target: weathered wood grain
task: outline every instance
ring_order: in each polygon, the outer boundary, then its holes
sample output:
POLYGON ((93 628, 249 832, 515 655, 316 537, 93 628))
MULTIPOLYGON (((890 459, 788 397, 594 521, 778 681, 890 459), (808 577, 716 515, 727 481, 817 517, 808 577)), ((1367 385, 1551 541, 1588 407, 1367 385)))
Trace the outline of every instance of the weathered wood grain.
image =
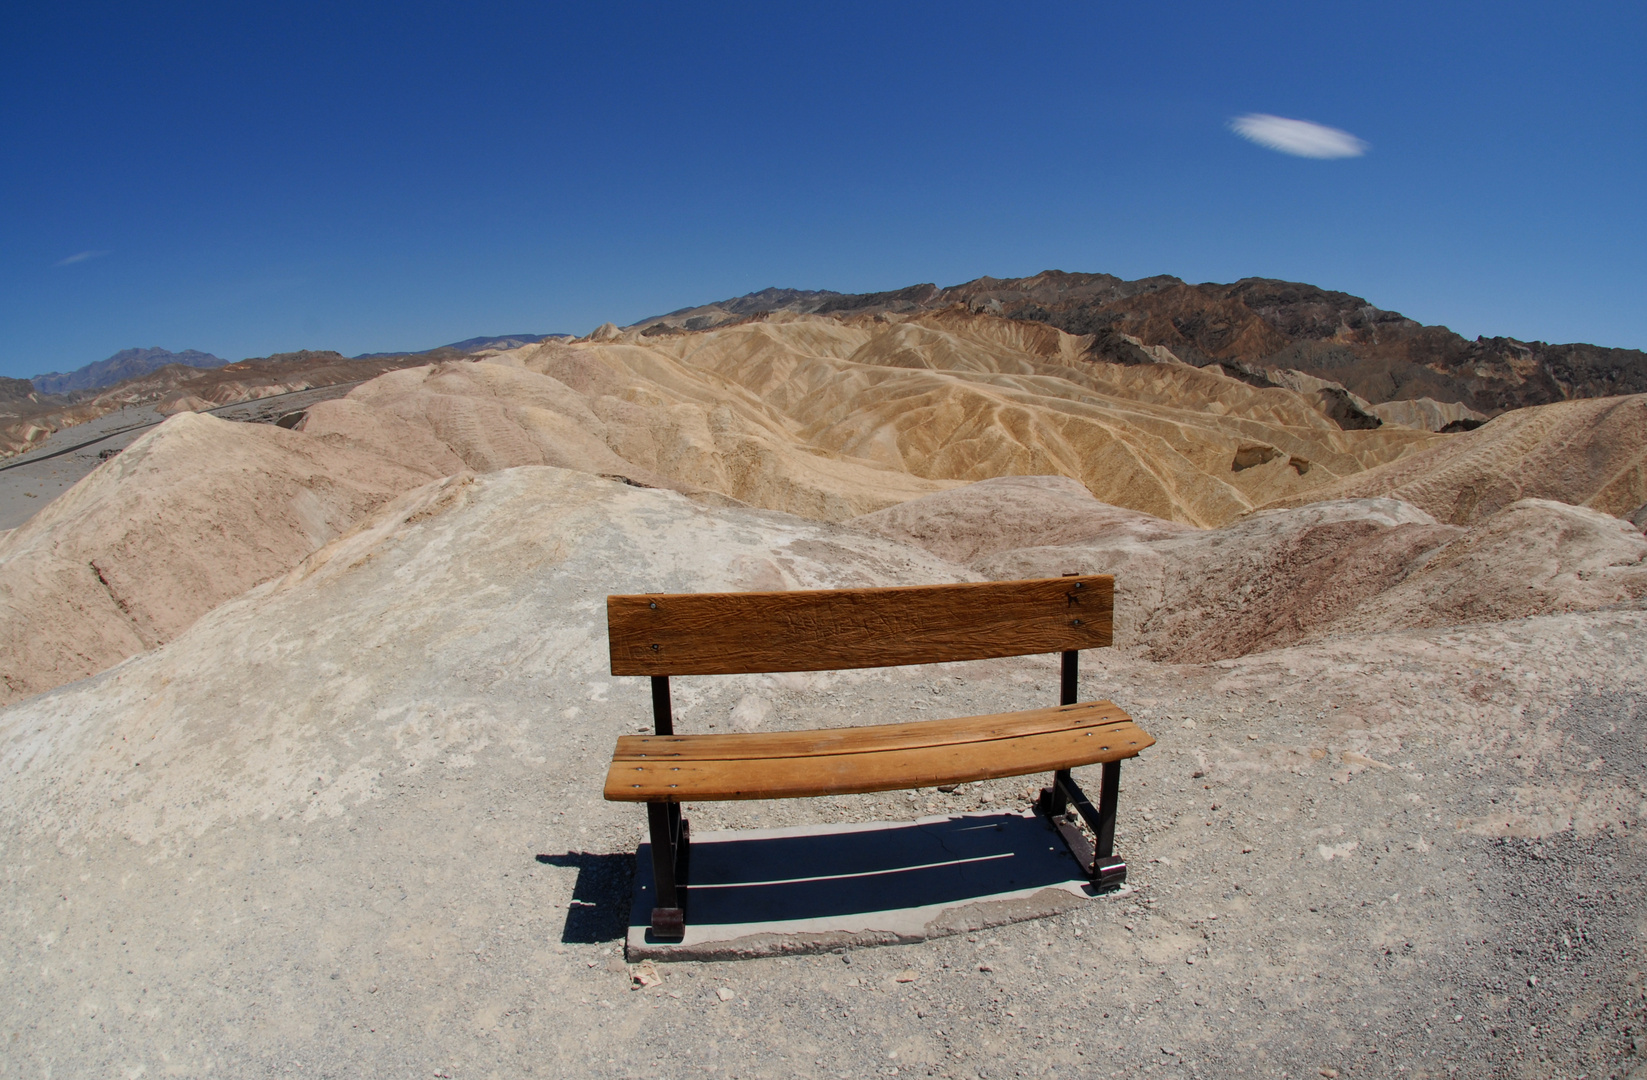
POLYGON ((1127 714, 1111 701, 1096 701, 998 714, 891 724, 791 731, 678 735, 647 735, 619 736, 613 760, 683 759, 690 760, 729 760, 871 752, 1015 738, 1019 736, 1131 722, 1127 714))
POLYGON ((1099 702, 1010 714, 847 729, 739 735, 621 737, 606 783, 605 798, 614 801, 707 801, 821 796, 923 787, 1049 771, 1129 758, 1156 741, 1110 702, 1099 702))
POLYGON ((608 627, 613 675, 731 674, 857 668, 958 661, 1102 647, 1112 642, 1113 578, 1106 574, 1049 579, 886 588, 752 593, 615 595, 608 597, 608 627))

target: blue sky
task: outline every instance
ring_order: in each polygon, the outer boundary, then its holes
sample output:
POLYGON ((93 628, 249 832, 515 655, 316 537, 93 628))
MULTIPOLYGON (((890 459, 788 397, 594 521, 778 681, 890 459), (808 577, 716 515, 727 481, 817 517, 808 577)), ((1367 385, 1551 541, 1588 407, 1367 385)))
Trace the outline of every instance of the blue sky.
POLYGON ((131 345, 204 349, 232 359, 306 347, 356 352, 422 348, 479 334, 587 330, 771 285, 858 291, 1059 269, 1225 281, 1252 275, 1310 281, 1464 333, 1647 348, 1647 5, 1482 3, 851 4, 823 4, 7 5, 0 27, 0 374, 72 369, 131 345), (1370 145, 1364 156, 1326 161, 1289 156, 1236 137, 1229 122, 1251 112, 1314 121, 1347 131, 1370 145))

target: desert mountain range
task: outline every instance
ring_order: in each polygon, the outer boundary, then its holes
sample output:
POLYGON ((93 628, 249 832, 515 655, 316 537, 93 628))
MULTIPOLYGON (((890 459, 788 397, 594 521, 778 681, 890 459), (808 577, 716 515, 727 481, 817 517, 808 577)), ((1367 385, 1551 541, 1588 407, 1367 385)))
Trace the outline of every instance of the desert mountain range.
MULTIPOLYGON (((1192 285, 1165 274, 1129 282, 1113 274, 1049 271, 1026 278, 982 278, 953 286, 915 285, 875 294, 776 288, 647 318, 628 327, 647 336, 715 328, 773 314, 913 314, 957 308, 1050 326, 1084 338, 1094 360, 1142 365, 1170 358, 1203 368, 1210 364, 1260 387, 1274 385, 1330 398, 1334 419, 1362 427, 1388 423, 1432 430, 1464 430, 1505 410, 1581 398, 1647 392, 1647 354, 1636 350, 1482 336, 1471 342, 1441 326, 1427 326, 1353 296, 1296 282, 1247 277, 1231 285, 1192 285)), ((367 365, 352 379, 339 380, 339 353, 304 351, 240 361, 240 365, 274 364, 260 377, 244 370, 217 380, 194 371, 228 364, 204 352, 129 349, 67 374, 36 375, 32 390, 23 379, 0 382, 0 455, 24 452, 48 434, 132 403, 158 403, 169 412, 366 379, 377 372, 367 365)), ((422 352, 366 352, 353 361, 406 365, 507 351, 568 334, 501 334, 469 338, 422 352)))
MULTIPOLYGON (((1507 409, 1573 399, 1647 392, 1647 355, 1638 350, 1486 338, 1469 341, 1441 326, 1426 326, 1347 294, 1300 283, 1252 278, 1229 284, 1193 284, 1165 275, 1130 281, 1111 275, 1048 271, 1024 279, 981 278, 945 289, 928 283, 868 295, 774 288, 641 320, 627 328, 647 336, 719 328, 780 313, 839 316, 929 313, 952 308, 1052 326, 1084 339, 1092 359, 1124 364, 1177 360, 1199 367, 1213 366, 1257 386, 1280 386, 1318 396, 1341 425, 1375 427, 1383 423, 1434 430, 1464 430, 1507 409)), ((474 337, 417 353, 377 352, 351 358, 366 364, 354 370, 338 370, 341 354, 305 350, 232 364, 195 350, 129 349, 75 371, 0 382, 0 456, 24 452, 54 432, 134 404, 157 404, 163 412, 212 407, 305 389, 358 382, 388 368, 502 352, 569 335, 516 334, 474 337), (199 371, 225 365, 236 369, 218 378, 199 371)))
MULTIPOLYGON (((1454 1062, 1464 1075, 1616 1074, 1647 1014, 1642 986, 1647 638, 1647 393, 1590 392, 1634 385, 1629 355, 1610 377, 1561 382, 1560 350, 1468 368, 1441 332, 1326 296, 1266 304, 1261 282, 1215 287, 1042 275, 965 296, 771 293, 618 328, 469 354, 360 360, 312 353, 197 372, 143 391, 172 414, 0 539, 0 841, 14 990, 3 1007, 11 1059, 66 1074, 309 1071, 342 1074, 661 1075, 684 1059, 743 1074, 747 1052, 811 1076, 907 1070, 1082 1075, 1094 1059, 1134 1069, 1170 1058, 1212 1076, 1454 1062), (611 738, 646 725, 644 682, 608 675, 603 602, 607 593, 780 589, 1037 577, 1078 571, 1117 575, 1116 647, 1084 661, 1082 696, 1115 699, 1160 739, 1129 771, 1119 843, 1135 866, 1130 892, 1045 923, 840 962, 801 957, 669 971, 654 994, 617 957, 638 821, 599 798, 611 738), (263 424, 203 414, 205 404, 311 381, 323 371, 339 392, 263 424), (1186 319, 1190 309, 1227 312, 1229 335, 1186 319), (1407 397, 1374 393, 1379 370, 1407 397)), ((678 681, 677 720, 685 730, 758 729, 981 713, 1052 700, 1054 660, 941 669, 678 681)), ((1004 781, 962 790, 695 808, 694 828, 871 820, 1021 806, 1023 784, 1004 781)))
POLYGON ((828 314, 914 313, 957 305, 1018 320, 1042 322, 1076 335, 1092 335, 1095 354, 1121 363, 1141 361, 1140 348, 1162 348, 1197 367, 1217 363, 1253 378, 1270 369, 1296 370, 1339 384, 1372 403, 1425 398, 1461 404, 1491 416, 1508 409, 1575 398, 1647 392, 1647 352, 1579 344, 1550 344, 1499 337, 1470 341, 1441 326, 1426 326, 1355 296, 1300 283, 1250 277, 1231 284, 1190 284, 1168 274, 1129 281, 1112 275, 1048 271, 1024 279, 983 278, 943 289, 926 283, 881 293, 860 294, 774 289, 641 321, 635 328, 658 334, 672 328, 705 329, 770 311, 828 314))

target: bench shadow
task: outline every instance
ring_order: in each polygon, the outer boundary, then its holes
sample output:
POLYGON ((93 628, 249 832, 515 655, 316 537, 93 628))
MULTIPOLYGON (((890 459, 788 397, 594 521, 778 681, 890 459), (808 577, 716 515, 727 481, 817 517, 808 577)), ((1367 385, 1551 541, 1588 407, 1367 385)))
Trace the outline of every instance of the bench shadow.
MULTIPOLYGON (((1060 838, 1039 819, 1012 813, 991 813, 916 822, 889 823, 843 831, 774 830, 764 834, 713 833, 693 840, 687 902, 689 923, 700 928, 840 919, 871 913, 961 904, 1086 880, 1060 838)), ((650 848, 641 845, 631 922, 638 927, 650 918, 651 894, 650 848)))
POLYGON ((569 852, 561 854, 538 854, 535 859, 539 864, 573 868, 578 871, 561 938, 566 944, 596 944, 623 939, 627 931, 635 866, 634 856, 628 853, 608 854, 581 852, 569 852))

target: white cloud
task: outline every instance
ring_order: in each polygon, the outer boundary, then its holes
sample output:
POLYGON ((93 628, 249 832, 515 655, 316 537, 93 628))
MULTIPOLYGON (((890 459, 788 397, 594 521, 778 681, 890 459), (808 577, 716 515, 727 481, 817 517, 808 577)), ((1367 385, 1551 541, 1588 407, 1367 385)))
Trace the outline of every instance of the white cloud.
POLYGON ((1229 125, 1235 133, 1259 145, 1291 155, 1319 159, 1361 157, 1370 148, 1366 142, 1344 131, 1308 121, 1285 118, 1267 114, 1248 114, 1233 119, 1229 125))
POLYGON ((101 250, 92 250, 75 253, 53 264, 58 267, 66 266, 106 256, 110 252, 101 250))

